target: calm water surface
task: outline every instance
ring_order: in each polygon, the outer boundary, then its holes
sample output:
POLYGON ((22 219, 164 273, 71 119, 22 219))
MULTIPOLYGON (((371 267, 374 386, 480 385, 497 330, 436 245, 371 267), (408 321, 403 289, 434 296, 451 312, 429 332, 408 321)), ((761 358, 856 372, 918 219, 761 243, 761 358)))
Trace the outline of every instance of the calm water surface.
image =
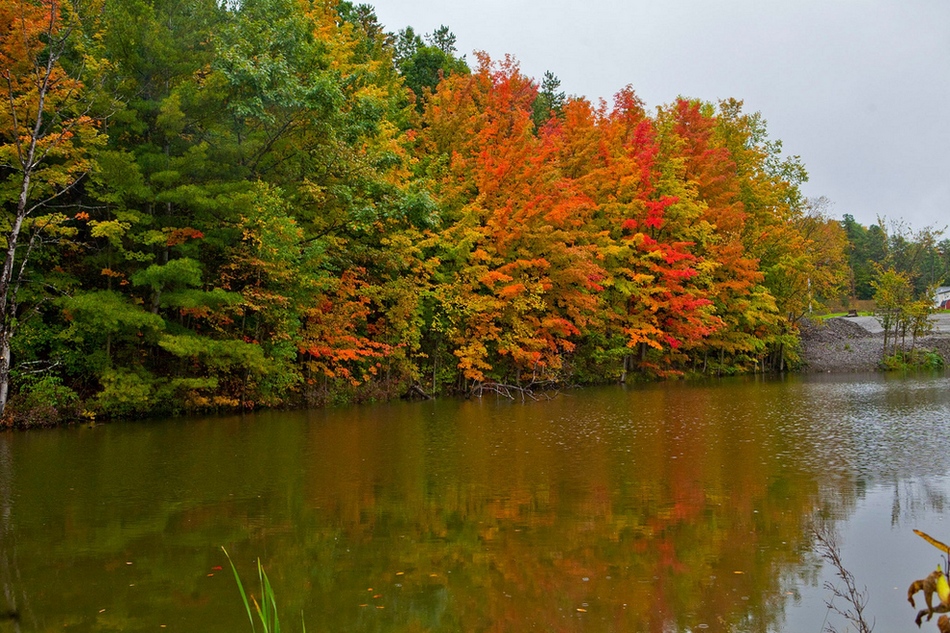
POLYGON ((240 417, 112 424, 89 428, 0 434, 0 614, 15 607, 21 618, 0 621, 0 631, 135 631, 230 632, 251 630, 221 546, 226 546, 249 585, 260 557, 276 590, 285 631, 299 631, 302 611, 308 632, 539 631, 820 631, 828 623, 844 630, 848 623, 828 617, 823 582, 834 577, 816 554, 808 525, 819 515, 831 518, 839 532, 845 563, 870 594, 869 613, 878 632, 912 630, 915 612, 905 601, 909 581, 925 576, 939 560, 939 553, 912 533, 914 527, 949 540, 950 379, 946 375, 905 377, 872 375, 666 384, 573 391, 550 402, 444 401, 240 417))

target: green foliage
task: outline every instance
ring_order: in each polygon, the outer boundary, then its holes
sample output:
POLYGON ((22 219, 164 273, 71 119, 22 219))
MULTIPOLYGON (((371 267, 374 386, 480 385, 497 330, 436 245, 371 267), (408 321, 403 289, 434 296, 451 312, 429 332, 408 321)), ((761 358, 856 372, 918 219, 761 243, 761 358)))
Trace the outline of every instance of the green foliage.
POLYGON ((51 374, 31 375, 19 379, 19 393, 10 399, 5 415, 7 423, 18 428, 28 428, 40 426, 52 426, 66 422, 73 422, 80 417, 80 404, 78 394, 63 383, 62 379, 51 374))
POLYGON ((58 409, 74 406, 78 401, 78 395, 71 389, 63 384, 59 377, 51 375, 45 375, 37 377, 30 377, 21 382, 20 393, 27 397, 29 403, 44 406, 50 406, 58 409))
POLYGON ((175 356, 196 361, 215 371, 230 371, 236 368, 259 373, 267 373, 269 366, 259 345, 236 340, 216 340, 191 334, 178 335, 164 334, 158 341, 159 346, 175 356))
POLYGON ((426 43, 409 27, 399 32, 396 38, 395 49, 396 56, 394 60, 407 86, 415 95, 420 111, 424 106, 426 96, 434 92, 440 81, 445 77, 456 74, 469 74, 469 68, 464 59, 455 56, 455 37, 445 25, 425 37, 426 43))
POLYGON ((941 370, 945 367, 945 363, 943 357, 935 351, 931 350, 928 350, 923 352, 923 357, 917 361, 917 366, 922 369, 933 370, 941 370))
POLYGON ((158 399, 156 391, 158 380, 143 369, 136 370, 106 370, 100 377, 102 388, 93 401, 93 406, 100 412, 108 416, 120 417, 124 416, 143 415, 163 410, 165 403, 158 399))
POLYGON ((566 100, 565 92, 559 90, 561 82, 551 71, 545 71, 538 94, 532 105, 532 119, 536 129, 540 129, 552 116, 559 118, 563 116, 563 111, 566 100))
POLYGON ((915 345, 918 338, 927 334, 932 330, 931 315, 935 309, 932 299, 933 289, 928 289, 919 297, 913 299, 913 289, 909 274, 897 271, 893 268, 875 265, 876 278, 871 283, 875 291, 874 298, 877 306, 875 316, 884 329, 884 345, 882 355, 886 359, 889 353, 893 356, 898 355, 898 341, 899 337, 902 354, 908 332, 912 338, 911 349, 915 345))
POLYGON ((936 370, 941 370, 946 366, 943 358, 936 350, 926 350, 914 349, 909 352, 901 352, 891 355, 885 356, 879 364, 880 368, 884 371, 936 370))
POLYGON ((155 291, 159 291, 169 287, 198 287, 201 283, 201 270, 199 262, 186 258, 169 261, 164 265, 152 264, 147 268, 136 272, 129 278, 135 286, 148 286, 155 291))
POLYGON ((841 223, 849 241, 849 264, 851 276, 850 295, 857 299, 873 299, 877 265, 887 267, 906 276, 912 286, 913 294, 917 296, 930 293, 933 288, 950 283, 950 240, 939 240, 944 231, 928 227, 914 232, 902 223, 893 223, 889 226, 881 219, 878 224, 865 227, 856 222, 852 215, 846 214, 841 223))
POLYGON ((144 416, 158 414, 173 414, 210 408, 215 404, 228 404, 225 402, 214 402, 209 398, 201 398, 200 393, 207 391, 213 392, 217 385, 217 380, 213 378, 167 378, 153 375, 142 367, 127 369, 109 369, 100 374, 101 390, 90 403, 94 411, 107 417, 144 416))
POLYGON ((103 341, 109 335, 137 336, 153 336, 164 328, 164 321, 157 315, 146 311, 140 306, 115 291, 92 291, 78 293, 70 297, 63 298, 60 302, 64 315, 69 325, 60 335, 63 339, 75 344, 103 341))

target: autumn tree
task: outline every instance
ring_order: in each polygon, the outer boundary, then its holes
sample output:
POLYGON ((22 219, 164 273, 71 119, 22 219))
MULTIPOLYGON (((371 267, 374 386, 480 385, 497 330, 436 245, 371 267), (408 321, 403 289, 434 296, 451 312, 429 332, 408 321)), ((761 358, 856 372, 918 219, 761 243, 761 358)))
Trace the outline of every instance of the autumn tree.
POLYGON ((455 76, 442 82, 426 108, 424 147, 428 155, 426 169, 443 206, 445 222, 436 251, 444 281, 434 305, 433 327, 443 333, 464 379, 474 381, 509 380, 513 382, 548 380, 557 375, 576 346, 576 338, 594 313, 597 281, 602 275, 584 231, 592 207, 585 195, 560 178, 554 156, 558 132, 536 137, 531 116, 537 89, 510 58, 496 64, 482 53, 478 70, 470 76, 455 76))
POLYGON ((722 137, 716 109, 713 104, 681 99, 660 111, 659 116, 667 121, 683 166, 682 177, 689 191, 694 195, 701 214, 693 229, 698 252, 704 260, 703 268, 708 277, 708 296, 722 325, 706 339, 701 366, 706 369, 714 365, 717 372, 738 370, 755 364, 768 348, 771 330, 775 328, 778 318, 774 298, 764 286, 764 277, 757 258, 747 249, 742 237, 748 217, 740 195, 743 185, 736 163, 722 137))
POLYGON ((676 137, 668 121, 657 121, 648 116, 639 98, 629 87, 616 95, 612 108, 603 103, 595 110, 584 100, 574 100, 565 106, 563 126, 564 141, 559 152, 562 169, 596 205, 588 231, 597 236, 598 252, 606 272, 600 295, 605 324, 586 333, 585 344, 591 355, 609 364, 602 369, 621 378, 632 369, 652 376, 676 372, 691 351, 701 347, 705 338, 722 326, 708 297, 710 277, 699 246, 708 239, 700 218, 701 208, 686 179, 676 137))
POLYGON ((799 157, 783 155, 782 142, 769 137, 765 120, 760 113, 744 113, 742 101, 726 100, 719 104, 717 115, 717 133, 734 164, 739 182, 738 201, 742 204, 745 220, 742 225, 741 242, 749 256, 756 259, 763 278, 763 286, 774 300, 776 309, 781 318, 769 332, 770 364, 779 372, 797 359, 798 321, 815 307, 839 295, 846 282, 845 240, 841 227, 818 208, 809 206, 801 192, 800 185, 807 180, 807 173, 799 157))
POLYGON ((0 72, 4 93, 0 108, 0 196, 4 217, 2 230, 5 252, 0 278, 0 415, 9 397, 11 369, 11 343, 23 315, 19 292, 28 281, 30 259, 45 234, 61 230, 69 222, 61 206, 93 166, 92 149, 99 144, 99 127, 94 115, 94 97, 84 82, 93 77, 98 65, 87 45, 91 40, 91 22, 82 20, 83 12, 95 13, 94 9, 66 0, 11 0, 0 7, 0 72))
POLYGON ((887 243, 888 262, 897 269, 910 275, 915 295, 923 294, 931 288, 939 285, 945 275, 939 264, 940 260, 937 244, 944 231, 929 226, 921 229, 914 230, 902 222, 891 222, 889 227, 884 230, 887 235, 887 243))

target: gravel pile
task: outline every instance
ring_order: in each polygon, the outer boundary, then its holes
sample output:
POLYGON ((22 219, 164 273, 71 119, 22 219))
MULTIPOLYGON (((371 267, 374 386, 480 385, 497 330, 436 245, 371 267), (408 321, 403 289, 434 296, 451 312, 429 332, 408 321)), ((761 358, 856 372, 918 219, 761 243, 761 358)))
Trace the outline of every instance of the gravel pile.
MULTIPOLYGON (((845 317, 826 319, 822 322, 805 321, 800 324, 804 370, 811 372, 831 372, 835 373, 875 371, 882 355, 883 342, 883 333, 871 333, 865 327, 845 317)), ((945 332, 938 332, 933 335, 917 340, 917 349, 936 349, 944 359, 945 363, 950 367, 950 336, 945 332)))
POLYGON ((877 336, 872 334, 863 327, 844 318, 833 318, 820 322, 804 321, 800 324, 803 358, 805 365, 805 371, 818 372, 861 372, 874 371, 881 358, 883 342, 883 334, 877 336))

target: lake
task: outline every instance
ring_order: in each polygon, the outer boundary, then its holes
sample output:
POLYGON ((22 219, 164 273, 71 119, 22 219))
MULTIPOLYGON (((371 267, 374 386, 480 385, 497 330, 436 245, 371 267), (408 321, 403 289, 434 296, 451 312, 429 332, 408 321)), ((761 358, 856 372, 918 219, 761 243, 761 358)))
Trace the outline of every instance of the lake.
MULTIPOLYGON (((829 623, 844 631, 848 623, 828 612, 824 582, 836 578, 815 550, 812 524, 821 517, 837 529, 844 563, 869 594, 867 613, 878 631, 913 630, 916 611, 906 601, 907 586, 933 570, 941 554, 912 532, 915 527, 949 542, 950 377, 945 374, 741 378, 699 383, 676 382, 567 391, 551 400, 524 403, 496 399, 446 400, 245 416, 163 420, 0 434, 0 614, 15 609, 19 618, 0 620, 0 631, 142 631, 233 632, 251 630, 223 546, 256 596, 258 559, 275 587, 284 631, 300 631, 301 614, 311 632, 560 631, 820 631, 829 623)), ((936 618, 922 629, 936 631, 936 618)))

